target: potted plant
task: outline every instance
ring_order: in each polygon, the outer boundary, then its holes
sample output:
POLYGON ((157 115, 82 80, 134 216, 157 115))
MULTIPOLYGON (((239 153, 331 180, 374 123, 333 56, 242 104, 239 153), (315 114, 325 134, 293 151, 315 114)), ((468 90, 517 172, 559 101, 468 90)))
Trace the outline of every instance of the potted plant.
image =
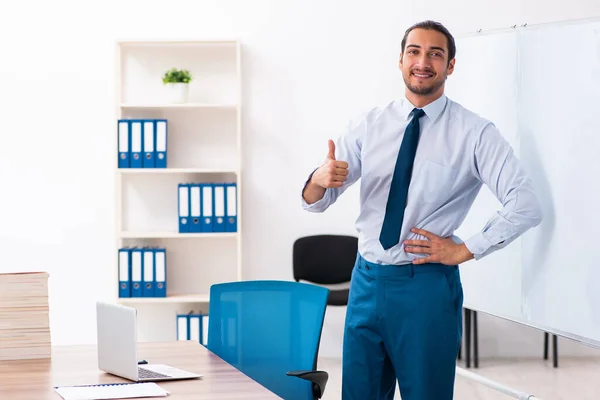
POLYGON ((188 101, 189 89, 189 84, 192 80, 192 75, 187 69, 178 69, 174 67, 166 71, 162 79, 164 84, 166 85, 171 95, 171 101, 174 103, 184 103, 188 101))

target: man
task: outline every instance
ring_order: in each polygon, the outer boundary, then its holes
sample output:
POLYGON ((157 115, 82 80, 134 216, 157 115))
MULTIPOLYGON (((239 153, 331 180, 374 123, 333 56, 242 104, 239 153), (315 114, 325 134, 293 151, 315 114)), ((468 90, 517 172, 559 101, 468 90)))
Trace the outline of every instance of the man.
POLYGON ((368 112, 335 143, 330 140, 326 161, 311 174, 302 191, 303 207, 312 212, 323 212, 351 185, 361 178, 360 213, 355 223, 359 236, 359 250, 351 281, 344 337, 342 399, 393 399, 396 378, 403 400, 445 400, 453 398, 456 358, 462 332, 461 310, 463 297, 458 265, 473 258, 479 259, 506 246, 541 221, 540 207, 530 180, 525 174, 511 148, 493 124, 446 97, 444 93, 445 80, 454 71, 456 50, 453 37, 443 25, 429 20, 410 27, 403 37, 399 65, 406 86, 404 98, 368 112), (483 184, 488 186, 503 206, 480 231, 463 242, 453 235, 464 219, 483 184))

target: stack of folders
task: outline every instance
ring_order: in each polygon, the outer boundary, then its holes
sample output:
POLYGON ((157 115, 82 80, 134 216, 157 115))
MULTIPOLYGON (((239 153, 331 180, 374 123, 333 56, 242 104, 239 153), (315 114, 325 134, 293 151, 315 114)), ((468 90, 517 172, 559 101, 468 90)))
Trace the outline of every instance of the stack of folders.
POLYGON ((237 232, 237 183, 180 183, 178 186, 178 199, 179 233, 228 232, 237 232))
POLYGON ((167 168, 167 149, 168 123, 166 119, 118 119, 118 168, 167 168))
POLYGON ((189 340, 198 342, 201 344, 206 346, 208 342, 208 324, 209 318, 208 314, 201 313, 195 313, 192 311, 187 314, 177 314, 177 340, 182 341, 189 340))
POLYGON ((167 290, 166 271, 167 266, 166 253, 166 249, 159 247, 124 247, 119 250, 118 265, 119 271, 119 297, 123 298, 132 297, 166 297, 167 290))
POLYGON ((44 272, 33 272, 29 273, 0 273, 0 361, 7 360, 51 358, 51 340, 49 322, 48 284, 48 274, 44 272))

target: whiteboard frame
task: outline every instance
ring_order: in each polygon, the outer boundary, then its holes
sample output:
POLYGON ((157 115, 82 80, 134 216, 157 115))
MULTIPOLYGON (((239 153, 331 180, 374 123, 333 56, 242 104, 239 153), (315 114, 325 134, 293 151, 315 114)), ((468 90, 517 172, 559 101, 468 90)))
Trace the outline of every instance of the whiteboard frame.
MULTIPOLYGON (((456 39, 463 39, 481 36, 494 35, 526 30, 534 30, 552 27, 557 27, 590 23, 600 23, 600 16, 593 17, 563 20, 532 24, 525 23, 521 24, 516 24, 509 27, 490 29, 479 29, 475 31, 467 32, 460 32, 452 36, 456 39)), ((558 336, 569 339, 592 348, 600 349, 600 340, 597 340, 551 327, 526 321, 522 319, 510 317, 501 313, 495 313, 491 311, 478 308, 469 304, 463 304, 464 308, 496 317, 545 332, 558 336)))

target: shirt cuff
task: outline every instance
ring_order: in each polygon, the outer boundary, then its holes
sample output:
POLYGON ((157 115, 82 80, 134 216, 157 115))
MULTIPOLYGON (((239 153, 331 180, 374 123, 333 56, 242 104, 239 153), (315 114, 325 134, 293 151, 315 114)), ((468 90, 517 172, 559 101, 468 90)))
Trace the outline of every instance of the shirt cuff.
MULTIPOLYGON (((301 194, 301 200, 303 209, 309 211, 322 211, 322 206, 324 203, 327 204, 329 200, 328 198, 330 193, 329 189, 325 189, 325 192, 323 197, 314 203, 308 204, 304 198, 303 194, 301 194)), ((315 168, 309 175, 304 184, 301 193, 303 193, 306 186, 318 168, 315 168)))
POLYGON ((481 232, 466 240, 464 243, 468 250, 473 254, 475 259, 478 260, 482 258, 484 254, 492 245, 488 239, 481 232))
POLYGON ((329 198, 329 189, 326 189, 323 197, 314 203, 310 204, 307 203, 303 196, 301 196, 302 206, 304 210, 309 210, 307 211, 316 210, 321 210, 323 204, 327 204, 329 201, 328 196, 329 198))

